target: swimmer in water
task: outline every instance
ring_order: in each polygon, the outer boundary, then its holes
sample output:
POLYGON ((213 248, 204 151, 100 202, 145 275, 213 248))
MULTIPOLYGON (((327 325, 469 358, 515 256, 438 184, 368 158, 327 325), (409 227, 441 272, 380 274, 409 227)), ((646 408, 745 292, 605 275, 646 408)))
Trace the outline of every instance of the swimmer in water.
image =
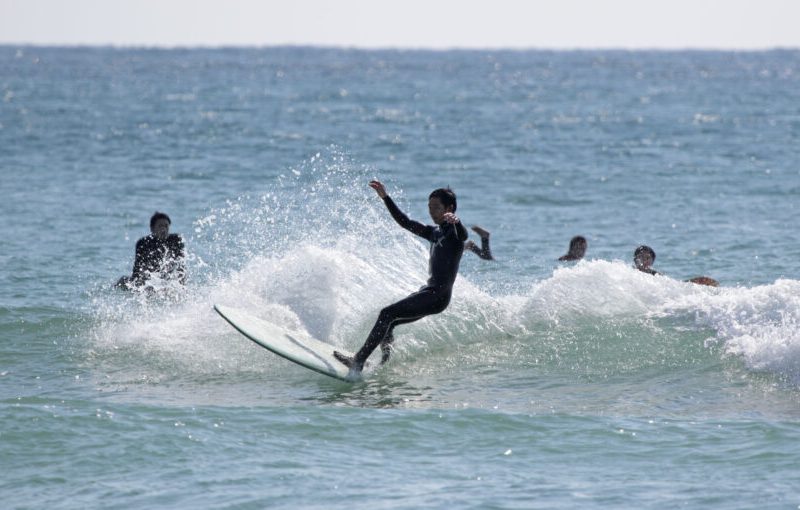
POLYGON ((181 284, 185 284, 184 251, 184 244, 180 234, 169 234, 171 221, 167 213, 157 212, 150 218, 150 235, 140 238, 136 243, 134 264, 131 276, 124 276, 117 281, 116 286, 129 290, 145 286, 148 279, 155 277, 166 279, 177 279, 181 284))
POLYGON ((568 252, 557 260, 562 261, 574 261, 582 259, 586 252, 588 244, 584 236, 575 236, 570 241, 568 252))
MULTIPOLYGON (((656 256, 654 250, 648 246, 644 245, 640 245, 634 252, 634 263, 637 269, 643 272, 654 275, 659 273, 651 268, 656 256)), ((698 276, 685 281, 687 282, 714 287, 719 287, 719 282, 712 278, 705 276, 698 276)))
POLYGON ((634 251, 634 266, 640 271, 653 275, 660 274, 651 267, 655 260, 656 255, 653 249, 646 245, 641 245, 634 251))

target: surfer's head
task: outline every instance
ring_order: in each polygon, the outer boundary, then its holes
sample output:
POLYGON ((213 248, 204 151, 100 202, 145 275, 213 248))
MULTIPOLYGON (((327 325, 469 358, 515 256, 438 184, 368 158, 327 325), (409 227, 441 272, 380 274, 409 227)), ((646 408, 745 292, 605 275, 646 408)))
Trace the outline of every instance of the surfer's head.
POLYGON ((559 260, 564 261, 579 260, 584 256, 587 249, 587 240, 582 236, 576 236, 571 239, 569 247, 567 254, 559 258, 559 260))
POLYGON ((637 269, 649 272, 650 268, 655 261, 656 255, 653 249, 646 245, 641 245, 634 251, 634 263, 637 269))
POLYGON ((160 212, 155 212, 150 221, 150 229, 152 234, 159 239, 166 239, 169 233, 169 228, 171 224, 171 220, 167 214, 160 212))
POLYGON ((433 191, 429 196, 429 213, 432 219, 436 224, 440 224, 444 221, 443 216, 446 212, 454 213, 457 208, 457 201, 455 193, 449 188, 440 188, 433 191))

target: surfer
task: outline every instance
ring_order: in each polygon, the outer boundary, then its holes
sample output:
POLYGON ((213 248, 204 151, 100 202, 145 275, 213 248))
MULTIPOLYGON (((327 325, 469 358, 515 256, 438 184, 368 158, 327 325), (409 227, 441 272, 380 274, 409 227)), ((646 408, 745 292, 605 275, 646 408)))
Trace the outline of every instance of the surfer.
POLYGON ((471 226, 471 229, 478 234, 481 240, 481 245, 480 249, 472 240, 467 240, 464 247, 477 255, 482 259, 487 260, 494 260, 491 250, 489 240, 490 232, 477 225, 471 226))
POLYGON ((588 244, 586 238, 582 236, 574 236, 570 241, 570 242, 567 254, 562 256, 557 260, 562 261, 574 261, 582 259, 586 252, 588 244))
POLYGON ((653 249, 646 245, 640 245, 635 249, 634 256, 634 266, 640 271, 653 275, 657 275, 659 273, 651 267, 655 260, 656 255, 653 249))
MULTIPOLYGON (((655 275, 660 274, 651 268, 656 256, 654 251, 650 246, 642 245, 637 247, 634 253, 634 261, 636 268, 640 271, 655 275)), ((705 276, 698 276, 685 281, 696 284, 715 287, 719 287, 719 282, 712 278, 705 276)))
POLYGON ((180 235, 168 233, 171 221, 167 213, 157 212, 150 218, 150 228, 151 234, 140 239, 136 243, 134 264, 131 276, 123 276, 117 281, 117 286, 129 290, 143 286, 152 276, 157 276, 163 279, 175 279, 181 283, 185 283, 184 252, 184 244, 180 235))
POLYGON ((439 188, 429 194, 428 209, 435 226, 427 225, 410 219, 397 207, 381 182, 374 180, 369 185, 383 201, 395 221, 402 227, 430 242, 429 277, 426 285, 416 292, 401 300, 382 309, 377 320, 364 344, 354 357, 349 357, 335 350, 334 356, 354 372, 360 372, 371 353, 380 345, 382 353, 381 365, 390 358, 393 330, 397 325, 410 323, 429 315, 437 314, 445 310, 450 302, 452 290, 464 248, 464 242, 468 237, 467 231, 455 214, 457 202, 455 193, 448 188, 439 188))

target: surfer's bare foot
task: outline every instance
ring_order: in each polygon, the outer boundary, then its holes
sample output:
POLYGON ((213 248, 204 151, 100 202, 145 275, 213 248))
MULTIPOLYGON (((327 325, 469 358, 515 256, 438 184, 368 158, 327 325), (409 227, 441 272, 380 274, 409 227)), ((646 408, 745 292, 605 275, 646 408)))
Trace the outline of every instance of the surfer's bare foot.
POLYGON ((334 351, 333 356, 339 361, 347 367, 352 368, 355 362, 353 357, 349 356, 343 354, 338 351, 334 351))
POLYGON ((356 372, 360 372, 363 370, 364 364, 357 362, 354 357, 348 356, 338 351, 334 351, 333 356, 339 361, 347 367, 352 371, 356 372))
POLYGON ((475 225, 470 228, 475 232, 482 238, 487 238, 490 236, 490 232, 477 225, 475 225))
POLYGON ((381 355, 382 353, 380 364, 382 365, 388 362, 390 358, 392 350, 392 345, 389 343, 380 343, 381 355))

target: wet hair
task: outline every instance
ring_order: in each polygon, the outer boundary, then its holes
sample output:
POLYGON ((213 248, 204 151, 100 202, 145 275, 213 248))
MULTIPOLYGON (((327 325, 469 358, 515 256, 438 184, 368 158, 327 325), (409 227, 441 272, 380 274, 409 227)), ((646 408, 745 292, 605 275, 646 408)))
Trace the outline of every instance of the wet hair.
POLYGON ((455 193, 449 188, 440 188, 435 190, 429 195, 429 199, 434 198, 438 198, 444 206, 446 208, 452 206, 454 213, 457 208, 457 201, 455 193))
POLYGON ((636 249, 634 253, 634 258, 638 257, 640 254, 644 253, 648 253, 654 262, 656 258, 656 255, 654 251, 651 247, 650 247, 646 245, 641 245, 636 248, 636 249))
POLYGON ((153 229, 157 221, 161 219, 165 219, 171 226, 171 221, 168 215, 162 212, 161 212, 156 211, 153 215, 150 220, 150 228, 153 229))
POLYGON ((574 236, 570 242, 569 251, 572 252, 576 251, 578 247, 582 245, 584 251, 588 244, 586 238, 582 236, 574 236))

